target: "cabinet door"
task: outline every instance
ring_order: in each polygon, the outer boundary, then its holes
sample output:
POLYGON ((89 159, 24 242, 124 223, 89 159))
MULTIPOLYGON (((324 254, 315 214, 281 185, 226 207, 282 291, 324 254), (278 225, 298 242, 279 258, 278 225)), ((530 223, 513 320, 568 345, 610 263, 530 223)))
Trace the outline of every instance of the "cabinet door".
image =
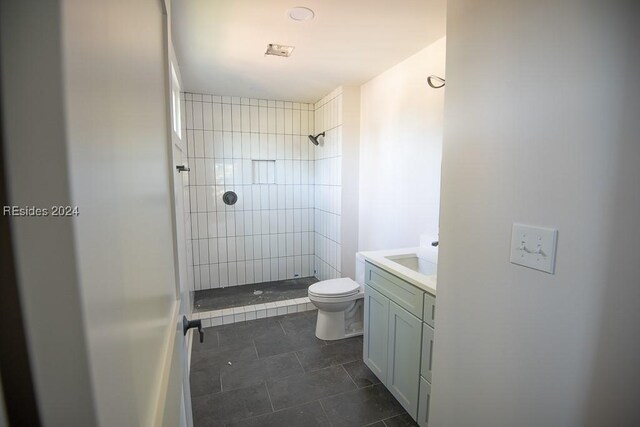
POLYGON ((390 300, 368 286, 365 286, 364 337, 363 358, 365 363, 382 382, 386 385, 388 360, 388 339, 389 317, 390 300))
POLYGON ((428 427, 429 413, 429 409, 431 393, 431 386, 424 378, 420 378, 420 394, 419 411, 417 421, 420 427, 428 427))
POLYGON ((415 419, 417 418, 418 400, 420 376, 420 361, 422 334, 422 321, 391 301, 389 308, 389 349, 387 375, 387 387, 410 415, 415 419))
POLYGON ((421 374, 427 381, 431 382, 432 370, 432 358, 433 354, 434 334, 434 329, 429 326, 426 323, 423 327, 422 348, 421 374))

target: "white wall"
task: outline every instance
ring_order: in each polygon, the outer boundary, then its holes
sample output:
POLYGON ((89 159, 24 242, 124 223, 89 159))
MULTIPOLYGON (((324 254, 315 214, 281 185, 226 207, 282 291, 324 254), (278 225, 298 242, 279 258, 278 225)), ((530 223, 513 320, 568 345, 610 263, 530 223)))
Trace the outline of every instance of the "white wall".
POLYGON ((447 30, 447 83, 443 163, 437 322, 430 426, 567 426, 640 425, 640 376, 640 284, 640 227, 640 171, 638 57, 636 12, 624 2, 567 0, 533 2, 449 0, 447 30), (552 275, 509 264, 510 227, 515 221, 559 228, 556 274, 552 275))
POLYGON ((429 87, 426 82, 426 76, 433 74, 444 77, 445 57, 445 39, 442 38, 361 86, 359 230, 359 250, 374 250, 413 246, 418 246, 420 234, 437 235, 438 230, 444 89, 437 90, 429 87))
POLYGON ((166 62, 162 4, 155 0, 124 2, 66 1, 62 9, 67 141, 72 199, 80 208, 80 216, 73 219, 78 271, 98 423, 102 425, 149 425, 154 417, 162 376, 162 364, 177 293, 175 280, 171 212, 172 173, 170 165, 166 62))
POLYGON ((341 206, 341 276, 355 279, 355 255, 358 250, 359 193, 360 189, 359 172, 360 138, 360 87, 354 86, 342 86, 342 105, 341 109, 342 119, 342 159, 341 172, 342 184, 341 195, 342 199, 341 206))
POLYGON ((191 234, 189 242, 192 248, 193 272, 192 290, 198 290, 313 276, 314 228, 313 192, 314 174, 314 148, 306 136, 313 131, 313 104, 201 94, 185 93, 187 148, 190 168, 189 177, 191 209, 191 234), (238 196, 237 204, 230 206, 225 205, 221 196, 227 191, 234 191, 238 196), (274 161, 262 163, 254 177, 254 161, 274 161))

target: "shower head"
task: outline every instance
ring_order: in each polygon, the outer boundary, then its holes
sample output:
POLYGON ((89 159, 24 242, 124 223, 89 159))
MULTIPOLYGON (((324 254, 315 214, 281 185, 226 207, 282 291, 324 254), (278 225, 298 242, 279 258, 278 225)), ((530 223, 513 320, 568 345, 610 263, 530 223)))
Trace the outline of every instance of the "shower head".
POLYGON ((321 137, 319 136, 325 137, 325 132, 322 132, 315 136, 311 135, 308 135, 309 140, 315 145, 318 146, 319 144, 318 138, 321 137))

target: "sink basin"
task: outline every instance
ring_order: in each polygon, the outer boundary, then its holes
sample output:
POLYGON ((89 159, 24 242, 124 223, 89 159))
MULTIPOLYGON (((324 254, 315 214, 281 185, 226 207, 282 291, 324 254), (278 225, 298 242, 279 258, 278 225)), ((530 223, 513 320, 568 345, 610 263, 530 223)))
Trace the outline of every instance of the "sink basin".
POLYGON ((410 269, 414 271, 428 276, 437 274, 437 264, 422 258, 420 258, 415 254, 406 254, 402 255, 385 256, 385 258, 402 266, 410 269))

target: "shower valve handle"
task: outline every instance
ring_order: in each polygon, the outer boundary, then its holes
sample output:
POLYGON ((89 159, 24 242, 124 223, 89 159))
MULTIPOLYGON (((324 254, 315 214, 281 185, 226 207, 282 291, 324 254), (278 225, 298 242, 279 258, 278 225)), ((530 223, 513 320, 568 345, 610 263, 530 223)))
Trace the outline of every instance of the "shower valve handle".
POLYGON ((186 336, 188 330, 192 328, 197 328, 199 335, 199 339, 200 343, 203 343, 204 339, 204 333, 201 320, 191 320, 191 321, 186 318, 186 316, 183 316, 183 334, 186 336))

